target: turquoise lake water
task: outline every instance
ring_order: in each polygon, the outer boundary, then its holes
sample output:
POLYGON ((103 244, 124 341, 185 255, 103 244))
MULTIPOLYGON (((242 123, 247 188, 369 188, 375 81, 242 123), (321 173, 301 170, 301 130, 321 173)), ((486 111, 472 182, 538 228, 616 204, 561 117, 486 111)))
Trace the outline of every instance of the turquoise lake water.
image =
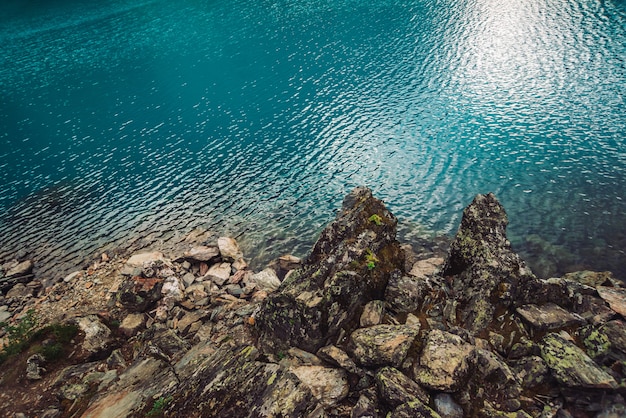
POLYGON ((510 216, 509 236, 514 246, 542 276, 579 268, 610 269, 626 280, 626 4, 621 0, 379 0, 293 0, 173 1, 111 0, 106 2, 46 0, 6 0, 0 10, 0 261, 33 256, 41 273, 59 275, 65 271, 53 263, 75 265, 110 243, 122 243, 139 234, 158 239, 200 228, 236 236, 254 263, 289 252, 305 256, 323 226, 333 219, 344 195, 356 185, 368 185, 400 219, 403 239, 455 233, 463 209, 477 193, 495 192, 510 216))

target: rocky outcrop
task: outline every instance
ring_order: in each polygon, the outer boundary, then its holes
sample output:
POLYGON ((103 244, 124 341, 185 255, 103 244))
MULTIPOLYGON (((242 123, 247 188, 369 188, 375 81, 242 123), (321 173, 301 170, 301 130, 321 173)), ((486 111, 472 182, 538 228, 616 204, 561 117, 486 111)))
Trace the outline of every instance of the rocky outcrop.
MULTIPOLYGON (((338 217, 322 232, 310 255, 302 260, 292 256, 282 257, 258 273, 250 271, 235 240, 223 238, 188 249, 172 260, 159 253, 139 253, 122 264, 109 293, 108 308, 70 318, 82 331, 72 347, 83 361, 56 371, 47 360, 35 356, 24 360, 24 373, 43 388, 47 384, 56 400, 37 411, 58 411, 62 416, 289 417, 512 417, 623 416, 626 379, 626 330, 621 282, 608 273, 582 272, 545 280, 537 279, 511 247, 506 236, 507 213, 493 195, 478 195, 464 211, 462 222, 445 258, 427 248, 402 247, 396 239, 396 219, 367 188, 357 188, 346 197, 338 217)), ((98 287, 88 271, 58 285, 77 289, 98 287)), ((63 300, 58 288, 52 288, 49 298, 63 300)))
POLYGON ((283 282, 278 291, 265 300, 255 319, 262 351, 274 354, 291 346, 314 352, 325 345, 339 342, 358 328, 363 306, 368 302, 383 297, 390 275, 398 273, 403 264, 403 255, 396 237, 397 219, 389 212, 381 201, 374 198, 368 188, 357 188, 344 199, 342 209, 336 220, 325 228, 302 268, 283 282))

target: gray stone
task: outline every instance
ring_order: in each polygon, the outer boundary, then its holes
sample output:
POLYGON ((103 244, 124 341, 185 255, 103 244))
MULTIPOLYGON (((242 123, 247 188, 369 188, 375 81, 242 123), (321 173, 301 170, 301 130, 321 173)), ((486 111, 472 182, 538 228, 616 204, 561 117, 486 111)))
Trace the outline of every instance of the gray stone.
POLYGON ((383 366, 390 365, 396 367, 400 367, 405 358, 412 343, 419 332, 418 328, 401 325, 377 325, 367 328, 358 329, 351 334, 351 344, 355 347, 352 351, 355 358, 359 363, 365 366, 383 366))
POLYGON ((470 378, 469 387, 473 389, 475 393, 483 392, 485 398, 499 404, 509 399, 515 399, 519 397, 522 392, 522 387, 520 386, 516 377, 507 364, 496 354, 488 350, 476 348, 475 352, 473 373, 470 378))
POLYGON ((463 341, 461 337, 444 331, 436 330, 430 330, 420 357, 414 368, 415 381, 422 386, 430 389, 444 391, 453 391, 465 384, 468 377, 470 360, 474 352, 474 346, 463 341))
POLYGON ((618 313, 624 317, 626 317, 626 289, 616 288, 612 287, 598 286, 597 289, 599 296, 608 303, 612 310, 618 313))
POLYGON ((240 297, 244 292, 244 290, 237 284, 229 284, 224 287, 227 293, 236 297, 240 297))
POLYGON ((273 292, 277 290, 281 284, 281 283, 275 271, 271 268, 267 268, 262 271, 253 275, 251 281, 256 284, 258 289, 264 290, 268 292, 273 292))
POLYGON ((599 367, 596 363, 571 341, 571 337, 565 338, 562 334, 550 333, 543 338, 539 344, 541 351, 541 356, 551 371, 553 376, 562 384, 568 387, 583 388, 612 389, 617 388, 617 383, 614 378, 599 367))
POLYGON ((194 274, 190 273, 187 273, 183 275, 182 279, 185 285, 185 287, 189 286, 194 283, 194 282, 196 278, 194 274))
POLYGON ((217 258, 220 254, 219 249, 214 246, 198 246, 192 248, 188 251, 184 253, 184 257, 188 259, 200 262, 205 262, 210 261, 217 258))
POLYGON ((30 274, 34 266, 33 260, 26 260, 19 263, 8 270, 5 275, 7 277, 15 277, 24 276, 30 274))
POLYGON ((430 401, 428 394, 420 386, 397 369, 389 367, 383 367, 376 375, 376 383, 380 396, 385 402, 395 408, 400 405, 417 399, 426 404, 430 401))
POLYGON ((298 257, 289 254, 278 257, 278 260, 280 268, 286 271, 294 270, 301 267, 302 263, 302 259, 298 257))
POLYGON ((581 316, 567 311, 557 305, 552 303, 539 306, 530 304, 518 307, 516 311, 520 316, 538 330, 552 330, 581 325, 585 322, 581 316))
POLYGON ((46 371, 43 367, 39 367, 45 362, 45 358, 39 354, 34 354, 27 359, 26 375, 27 379, 32 380, 38 380, 42 379, 41 373, 43 373, 46 371))
POLYGON ((331 368, 320 366, 301 366, 290 369, 298 378, 311 392, 324 407, 332 407, 347 397, 349 390, 349 386, 345 370, 331 368))
POLYGON ((356 403, 351 412, 350 418, 378 418, 377 405, 375 399, 377 399, 376 395, 372 390, 368 390, 361 393, 356 403))
POLYGON ((368 327, 374 325, 378 325, 382 323, 384 312, 384 301, 380 300, 374 300, 369 302, 364 306, 363 311, 360 318, 360 327, 368 327))
POLYGON ((195 310, 190 312, 185 313, 181 319, 176 322, 175 328, 179 330, 180 332, 185 333, 189 332, 192 324, 197 323, 206 317, 207 313, 204 311, 199 310, 195 310))
MULTIPOLYGON (((7 311, 7 310, 0 309, 0 322, 2 322, 6 321, 12 317, 12 313, 7 311)), ((4 308, 8 308, 9 307, 3 306, 4 308)))
POLYGON ((438 393, 434 399, 435 409, 439 414, 443 418, 464 418, 464 412, 461 406, 455 402, 451 395, 447 393, 438 393))
POLYGON ((221 264, 216 264, 210 267, 205 277, 211 278, 209 279, 219 286, 223 286, 228 280, 230 276, 231 272, 231 264, 227 263, 219 263, 221 264))
POLYGON ((165 259, 163 253, 156 251, 154 252, 140 253, 132 255, 126 262, 126 266, 143 268, 144 263, 156 261, 162 261, 165 259))
POLYGON ((217 242, 221 256, 223 260, 235 261, 243 258, 243 254, 240 249, 235 239, 228 237, 220 237, 217 242))
POLYGON ((322 360, 316 355, 307 351, 294 347, 293 347, 288 350, 287 354, 290 359, 290 364, 293 366, 322 366, 323 364, 322 360))
POLYGON ((111 335, 111 331, 107 326, 102 323, 96 315, 90 315, 76 319, 76 321, 78 326, 85 335, 84 340, 81 347, 88 352, 93 353, 98 353, 105 350, 109 346, 112 341, 111 335))

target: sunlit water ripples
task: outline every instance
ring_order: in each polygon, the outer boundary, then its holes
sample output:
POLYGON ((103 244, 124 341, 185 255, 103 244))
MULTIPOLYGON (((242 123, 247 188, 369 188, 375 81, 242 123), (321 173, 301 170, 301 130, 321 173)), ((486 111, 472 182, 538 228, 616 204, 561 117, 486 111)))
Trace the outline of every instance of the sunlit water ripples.
POLYGON ((369 185, 400 219, 404 238, 455 232, 463 209, 476 193, 495 192, 510 214, 510 241, 542 276, 579 268, 609 269, 626 278, 626 144, 626 4, 622 1, 557 0, 367 1, 167 1, 114 0, 105 5, 77 0, 33 3, 13 0, 0 15, 0 143, 0 260, 35 257, 40 274, 61 276, 110 243, 121 245, 142 236, 158 241, 199 228, 236 236, 257 265, 288 251, 304 256, 322 227, 332 219, 344 195, 355 185, 369 185))

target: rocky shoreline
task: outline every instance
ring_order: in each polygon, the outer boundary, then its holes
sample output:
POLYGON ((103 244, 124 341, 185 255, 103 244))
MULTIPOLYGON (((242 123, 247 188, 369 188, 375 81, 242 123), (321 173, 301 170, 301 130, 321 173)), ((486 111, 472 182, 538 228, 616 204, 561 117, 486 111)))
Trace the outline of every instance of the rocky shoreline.
POLYGON ((128 416, 215 417, 626 417, 626 288, 611 273, 583 271, 545 280, 537 278, 510 246, 506 236, 507 214, 493 195, 478 195, 464 211, 461 225, 450 247, 433 245, 416 248, 396 240, 397 219, 367 188, 357 188, 345 197, 340 214, 324 230, 306 259, 283 255, 261 271, 252 272, 235 240, 224 236, 212 241, 187 240, 171 253, 145 252, 126 257, 113 253, 103 254, 100 260, 47 288, 31 278, 32 264, 6 266, 1 283, 0 312, 5 348, 16 342, 16 329, 24 332, 22 351, 5 357, 0 367, 0 415, 11 417, 117 417, 128 416), (50 328, 35 332, 49 323, 76 328, 75 336, 65 341, 50 328), (54 345, 63 354, 53 359, 46 355, 54 345))

